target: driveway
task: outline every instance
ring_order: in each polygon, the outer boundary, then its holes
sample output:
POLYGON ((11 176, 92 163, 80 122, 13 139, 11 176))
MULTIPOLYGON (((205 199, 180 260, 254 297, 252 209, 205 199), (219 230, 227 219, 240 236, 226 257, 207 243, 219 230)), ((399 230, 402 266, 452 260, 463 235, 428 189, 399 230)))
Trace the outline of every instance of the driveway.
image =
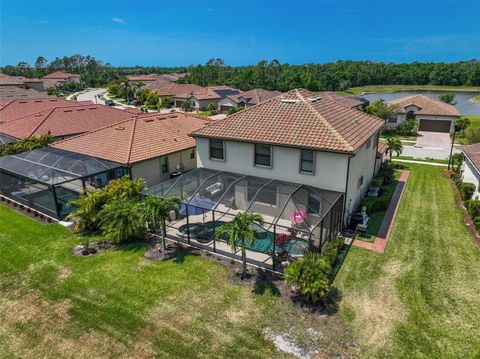
POLYGON ((87 91, 77 96, 77 101, 90 101, 94 103, 95 104, 104 104, 104 100, 99 99, 98 96, 101 94, 106 92, 106 88, 98 88, 100 89, 96 89, 89 91, 87 91))
POLYGON ((419 136, 415 145, 415 147, 429 148, 436 149, 450 149, 451 145, 450 133, 436 132, 418 131, 419 136))

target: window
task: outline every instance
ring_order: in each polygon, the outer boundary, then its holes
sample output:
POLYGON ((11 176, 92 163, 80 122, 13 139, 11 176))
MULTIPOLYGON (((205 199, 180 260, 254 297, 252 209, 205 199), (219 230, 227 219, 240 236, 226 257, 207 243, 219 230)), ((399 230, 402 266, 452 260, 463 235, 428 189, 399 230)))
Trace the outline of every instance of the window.
POLYGON ((168 173, 169 171, 168 157, 161 157, 160 160, 161 169, 161 173, 164 174, 168 173))
POLYGON ((225 159, 224 152, 224 141, 222 140, 214 139, 210 139, 210 158, 215 159, 223 160, 225 159))
POLYGON ((358 179, 357 189, 358 188, 359 188, 363 185, 363 181, 364 177, 362 176, 361 175, 358 179))
POLYGON ((388 119, 388 123, 397 123, 397 117, 393 117, 388 119))
POLYGON ((369 149, 371 146, 371 137, 366 143, 366 149, 369 149))
POLYGON ((271 146, 269 145, 259 144, 255 144, 255 165, 257 165, 271 167, 271 146))
POLYGON ((264 183, 259 183, 252 181, 251 183, 250 180, 247 184, 247 201, 250 203, 255 197, 255 202, 258 204, 262 204, 272 206, 277 206, 277 195, 278 189, 275 185, 275 188, 270 187, 264 188, 260 190, 264 183))
POLYGON ((314 151, 312 150, 301 150, 301 152, 300 171, 306 173, 313 173, 314 167, 314 151))
POLYGON ((193 150, 195 149, 191 150, 190 155, 190 159, 194 159, 195 157, 195 150, 193 150))
POLYGON ((315 196, 311 194, 310 193, 308 200, 308 205, 307 212, 310 214, 320 214, 321 212, 321 203, 319 199, 315 196))

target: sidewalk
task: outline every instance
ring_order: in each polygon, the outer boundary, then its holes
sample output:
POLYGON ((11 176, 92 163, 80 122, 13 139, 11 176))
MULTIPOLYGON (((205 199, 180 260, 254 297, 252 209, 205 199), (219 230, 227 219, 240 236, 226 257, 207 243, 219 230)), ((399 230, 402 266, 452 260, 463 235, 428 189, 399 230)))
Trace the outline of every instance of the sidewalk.
POLYGON ((438 166, 447 167, 448 165, 449 164, 431 162, 425 161, 415 160, 411 160, 397 159, 393 158, 392 161, 410 163, 421 164, 433 166, 438 166))
POLYGON ((384 217, 382 223, 373 243, 371 243, 359 240, 354 240, 352 244, 354 246, 371 250, 380 253, 384 252, 388 241, 391 230, 405 187, 407 181, 409 176, 409 171, 404 170, 401 174, 398 183, 392 196, 392 198, 384 217))

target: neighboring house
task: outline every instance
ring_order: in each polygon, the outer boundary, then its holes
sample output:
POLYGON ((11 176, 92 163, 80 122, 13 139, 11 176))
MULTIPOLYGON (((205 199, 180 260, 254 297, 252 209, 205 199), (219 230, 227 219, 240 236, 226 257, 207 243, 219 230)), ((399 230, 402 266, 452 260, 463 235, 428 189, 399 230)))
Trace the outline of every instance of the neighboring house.
POLYGON ((50 97, 46 92, 36 90, 32 88, 27 88, 12 86, 0 86, 0 103, 7 102, 12 100, 25 99, 36 99, 50 97))
MULTIPOLYGON (((62 83, 71 82, 82 83, 80 75, 64 72, 58 71, 49 74, 42 77, 43 80, 48 80, 49 82, 50 80, 49 85, 54 85, 57 83, 64 84, 62 83)), ((46 88, 55 87, 53 86, 47 86, 46 88)))
POLYGON ((0 133, 18 139, 26 138, 32 135, 42 135, 50 132, 57 140, 90 131, 119 122, 133 116, 131 113, 105 106, 88 103, 68 101, 55 98, 51 99, 41 99, 19 100, 11 101, 2 107, 0 107, 0 133))
POLYGON ((396 128, 399 124, 410 118, 415 119, 419 125, 419 131, 440 132, 454 132, 454 126, 457 119, 460 115, 455 106, 436 100, 424 95, 418 94, 394 100, 388 104, 398 106, 399 110, 396 116, 387 122, 387 128, 392 129, 396 128))
POLYGON ((95 157, 114 162, 129 168, 133 178, 142 178, 146 180, 147 185, 153 185, 166 180, 177 174, 196 168, 195 140, 188 134, 211 122, 207 119, 189 115, 184 113, 172 113, 170 114, 157 114, 138 116, 74 137, 55 143, 51 147, 95 157))
POLYGON ((375 165, 375 176, 379 173, 381 166, 386 160, 388 160, 387 150, 388 148, 386 144, 381 142, 379 142, 377 148, 377 153, 375 165))
POLYGON ((252 90, 246 91, 231 95, 227 95, 227 96, 218 101, 218 109, 220 113, 228 113, 231 108, 248 108, 268 100, 272 98, 281 94, 281 91, 273 91, 261 89, 254 89, 252 90))
POLYGON ((471 145, 463 146, 462 150, 465 160, 463 165, 462 180, 463 182, 472 183, 475 185, 475 191, 472 198, 477 200, 480 199, 480 143, 471 145))
POLYGON ((42 79, 32 78, 28 78, 20 76, 12 76, 0 73, 0 89, 4 89, 8 88, 12 89, 17 88, 27 89, 32 89, 38 91, 45 91, 44 83, 42 79))
POLYGON ((193 111, 204 111, 208 109, 209 104, 213 104, 216 108, 218 105, 218 101, 225 97, 240 94, 242 91, 226 86, 216 86, 204 87, 192 84, 172 84, 167 86, 151 89, 155 92, 159 93, 161 97, 170 97, 174 107, 181 107, 183 102, 189 102, 193 111))
MULTIPOLYGON (((328 96, 300 89, 296 89, 211 124, 192 133, 197 141, 197 163, 199 167, 297 183, 344 194, 344 221, 356 209, 368 188, 376 170, 378 137, 383 124, 383 120, 335 102, 328 96)), ((275 196, 274 201, 268 205, 277 206, 275 196)))
POLYGON ((333 101, 345 106, 356 109, 361 110, 362 110, 367 106, 369 105, 369 101, 363 98, 359 97, 347 96, 343 96, 337 93, 333 92, 321 92, 322 95, 327 97, 333 101))

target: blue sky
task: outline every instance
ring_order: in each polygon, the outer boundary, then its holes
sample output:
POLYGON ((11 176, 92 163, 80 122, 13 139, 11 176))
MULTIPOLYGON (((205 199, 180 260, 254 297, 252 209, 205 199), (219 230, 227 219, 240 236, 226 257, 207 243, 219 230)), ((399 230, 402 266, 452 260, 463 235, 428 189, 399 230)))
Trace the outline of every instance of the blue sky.
POLYGON ((1 37, 0 65, 15 64, 23 60, 33 64, 39 54, 48 59, 78 53, 92 56, 115 65, 147 65, 170 66, 204 63, 211 58, 222 58, 230 65, 256 64, 260 59, 277 59, 283 63, 299 64, 313 62, 320 63, 345 59, 396 62, 427 61, 454 61, 480 58, 480 1, 311 1, 218 1, 208 2, 164 1, 42 1, 0 0, 1 37))

